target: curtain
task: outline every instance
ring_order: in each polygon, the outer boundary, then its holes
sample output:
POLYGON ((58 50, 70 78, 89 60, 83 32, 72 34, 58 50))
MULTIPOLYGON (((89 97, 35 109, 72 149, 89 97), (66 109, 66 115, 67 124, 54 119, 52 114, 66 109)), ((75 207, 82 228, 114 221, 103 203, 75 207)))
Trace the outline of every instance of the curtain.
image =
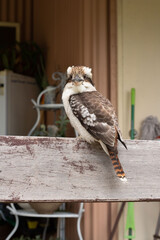
MULTIPOLYGON (((21 26, 21 41, 28 41, 33 40, 43 48, 46 56, 46 69, 49 81, 51 78, 51 74, 55 71, 66 71, 66 68, 71 65, 85 65, 93 68, 93 80, 98 91, 110 99, 117 110, 117 45, 116 0, 60 0, 33 0, 0 0, 0 21, 20 22, 21 26)), ((85 203, 85 213, 82 221, 83 235, 85 240, 109 239, 109 235, 113 225, 117 211, 117 203, 85 203)), ((67 220, 66 225, 66 231, 67 239, 74 240, 78 239, 76 231, 76 221, 72 220, 67 220)), ((77 211, 78 206, 70 203, 68 209, 77 211)), ((114 240, 117 240, 116 234, 114 240)))
POLYGON ((16 22, 20 23, 20 40, 23 41, 29 41, 33 40, 33 0, 0 0, 0 21, 7 22, 16 22))

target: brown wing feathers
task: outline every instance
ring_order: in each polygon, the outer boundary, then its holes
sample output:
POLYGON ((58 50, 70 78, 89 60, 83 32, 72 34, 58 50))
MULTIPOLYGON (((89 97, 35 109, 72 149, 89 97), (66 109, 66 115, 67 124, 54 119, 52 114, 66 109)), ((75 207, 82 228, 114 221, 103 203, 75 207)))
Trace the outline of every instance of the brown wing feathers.
POLYGON ((118 121, 113 107, 109 100, 105 99, 99 92, 95 91, 93 92, 85 92, 78 94, 72 95, 69 100, 72 110, 75 116, 79 119, 81 123, 93 137, 97 140, 101 140, 107 147, 116 173, 118 177, 123 178, 125 177, 125 175, 122 167, 118 158, 117 143, 117 139, 119 139, 126 148, 126 146, 121 137, 120 131, 118 125, 118 121))
POLYGON ((71 96, 69 101, 74 114, 79 119, 81 123, 94 138, 98 140, 101 140, 106 144, 111 147, 113 147, 115 142, 115 138, 116 132, 112 115, 113 109, 109 106, 108 110, 106 107, 105 107, 107 103, 104 104, 104 100, 101 94, 96 91, 94 92, 85 92, 80 94, 76 94, 71 96))

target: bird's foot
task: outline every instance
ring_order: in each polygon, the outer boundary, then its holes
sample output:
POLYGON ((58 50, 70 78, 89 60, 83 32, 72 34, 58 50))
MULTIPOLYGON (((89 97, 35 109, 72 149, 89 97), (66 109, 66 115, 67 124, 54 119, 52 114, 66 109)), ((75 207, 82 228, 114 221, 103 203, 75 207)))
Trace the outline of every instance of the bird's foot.
POLYGON ((79 135, 75 137, 77 138, 75 139, 79 140, 83 140, 83 138, 79 135))

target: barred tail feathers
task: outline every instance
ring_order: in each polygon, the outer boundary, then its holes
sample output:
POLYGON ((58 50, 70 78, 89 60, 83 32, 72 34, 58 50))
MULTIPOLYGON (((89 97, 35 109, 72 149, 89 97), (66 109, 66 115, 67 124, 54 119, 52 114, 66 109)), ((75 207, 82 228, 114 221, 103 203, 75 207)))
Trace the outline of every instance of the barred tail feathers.
POLYGON ((109 154, 112 161, 113 166, 117 176, 123 181, 126 181, 127 180, 125 176, 125 174, 122 167, 118 157, 118 153, 117 151, 113 151, 109 150, 109 154))
POLYGON ((106 153, 108 155, 109 155, 112 161, 113 166, 117 176, 123 181, 127 181, 126 176, 125 178, 125 174, 122 167, 118 157, 118 152, 115 148, 114 151, 112 148, 112 150, 108 148, 107 148, 106 144, 105 144, 101 141, 99 141, 103 149, 106 153))

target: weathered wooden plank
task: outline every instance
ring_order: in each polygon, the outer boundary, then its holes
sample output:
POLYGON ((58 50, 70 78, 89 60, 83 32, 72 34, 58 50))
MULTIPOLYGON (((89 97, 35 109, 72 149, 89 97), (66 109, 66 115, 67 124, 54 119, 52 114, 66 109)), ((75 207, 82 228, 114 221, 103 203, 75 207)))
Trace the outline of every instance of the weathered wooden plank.
POLYGON ((90 145, 83 141, 72 138, 24 137, 2 136, 0 138, 0 202, 22 202, 35 201, 33 202, 80 201, 86 202, 93 201, 155 201, 160 200, 160 141, 136 141, 127 140, 128 151, 119 144, 119 154, 120 160, 125 170, 128 181, 124 183, 116 177, 110 160, 98 145, 90 145))

